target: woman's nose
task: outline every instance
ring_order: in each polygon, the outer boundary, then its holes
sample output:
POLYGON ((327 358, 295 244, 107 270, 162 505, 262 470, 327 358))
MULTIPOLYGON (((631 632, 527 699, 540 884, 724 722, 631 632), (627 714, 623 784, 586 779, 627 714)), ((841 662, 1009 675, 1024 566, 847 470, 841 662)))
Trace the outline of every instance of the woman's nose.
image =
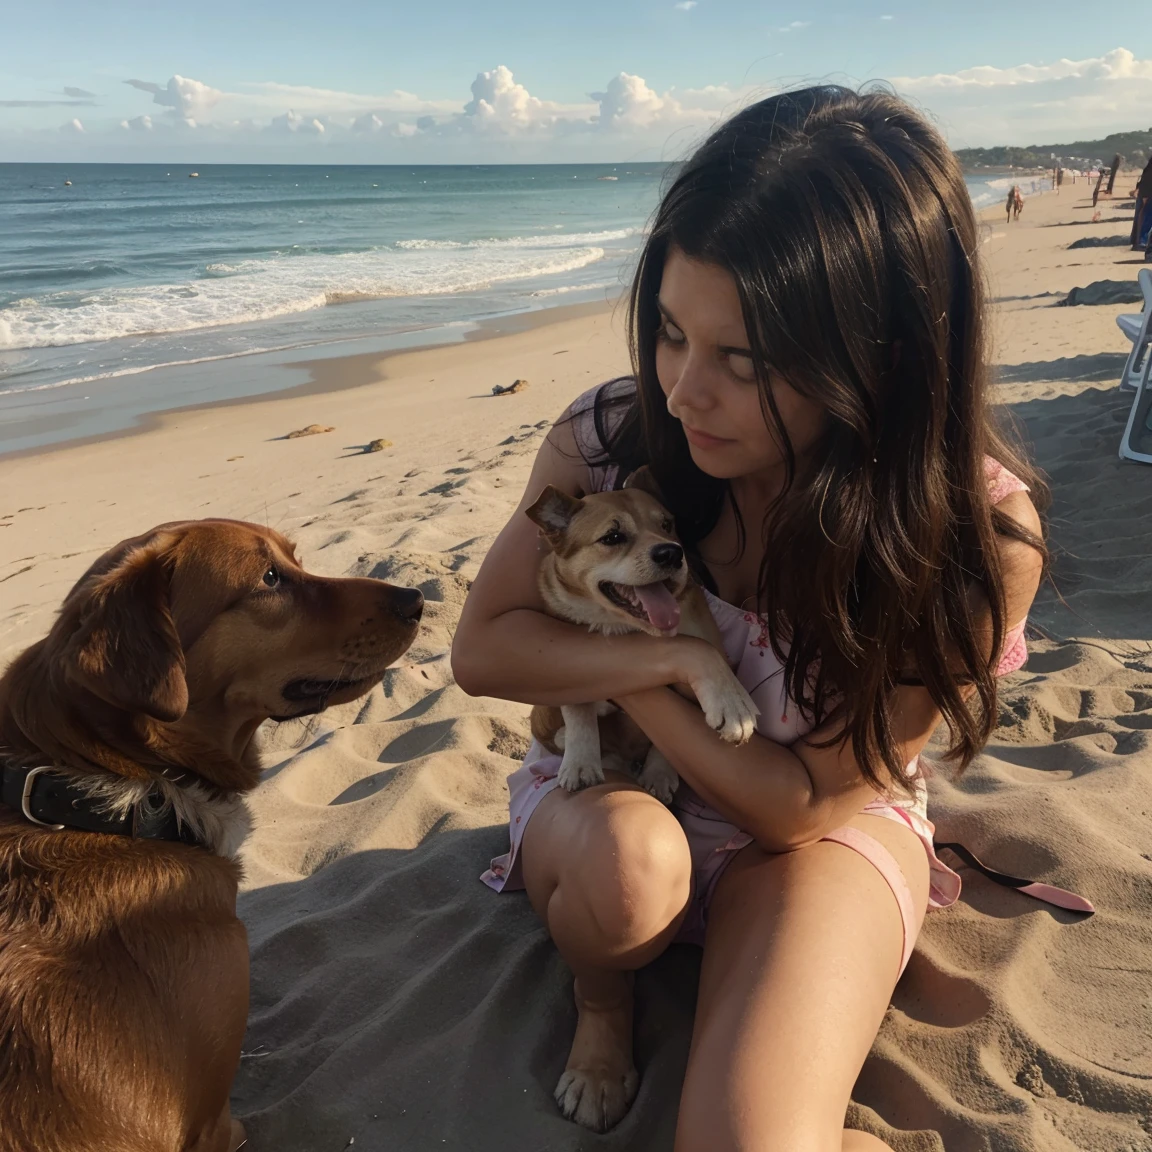
POLYGON ((669 412, 676 416, 680 409, 704 410, 712 406, 713 402, 708 376, 707 365, 694 352, 690 352, 683 359, 680 365, 680 371, 667 395, 667 404, 669 412))

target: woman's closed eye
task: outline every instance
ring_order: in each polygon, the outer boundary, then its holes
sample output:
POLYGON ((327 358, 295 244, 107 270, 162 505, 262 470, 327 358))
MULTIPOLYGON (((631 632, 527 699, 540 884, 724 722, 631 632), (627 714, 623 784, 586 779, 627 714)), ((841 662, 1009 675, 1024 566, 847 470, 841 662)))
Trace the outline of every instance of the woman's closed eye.
POLYGON ((725 349, 721 352, 727 363, 729 370, 735 378, 743 382, 755 382, 757 378, 754 361, 750 352, 733 349, 725 349))
POLYGON ((666 317, 656 332, 656 337, 658 341, 671 345, 678 346, 685 343, 685 338, 683 332, 674 324, 669 320, 666 317))

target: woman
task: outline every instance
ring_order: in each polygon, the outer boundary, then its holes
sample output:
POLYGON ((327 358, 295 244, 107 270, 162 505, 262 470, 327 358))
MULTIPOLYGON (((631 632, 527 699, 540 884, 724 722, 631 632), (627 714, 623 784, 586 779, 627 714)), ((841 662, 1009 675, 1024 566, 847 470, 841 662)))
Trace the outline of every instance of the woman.
POLYGON ((638 1086, 631 1050, 632 975, 678 938, 703 944, 698 1008, 676 1132, 678 1151, 884 1149, 876 1137, 842 1129, 849 1097, 929 905, 954 901, 959 879, 933 855, 919 754, 941 717, 951 726, 950 760, 964 768, 990 733, 997 713, 995 675, 1023 663, 1023 623, 1045 564, 1033 474, 995 430, 985 397, 984 328, 974 215, 957 162, 934 130, 895 96, 823 86, 765 99, 718 128, 675 178, 657 213, 635 277, 629 318, 635 375, 579 398, 544 441, 520 507, 495 542, 475 581, 453 644, 453 670, 465 692, 555 705, 611 699, 640 725, 683 778, 670 810, 622 776, 572 794, 556 787, 557 760, 536 747, 510 781, 512 850, 485 877, 493 888, 523 887, 574 974, 578 1029, 556 1096, 565 1114, 601 1130, 623 1116, 638 1086), (642 462, 656 475, 725 640, 728 658, 760 708, 757 735, 743 748, 721 743, 697 707, 667 686, 701 682, 715 653, 694 638, 602 637, 547 617, 536 586, 538 535, 523 511, 549 482, 574 496, 618 485, 642 462))

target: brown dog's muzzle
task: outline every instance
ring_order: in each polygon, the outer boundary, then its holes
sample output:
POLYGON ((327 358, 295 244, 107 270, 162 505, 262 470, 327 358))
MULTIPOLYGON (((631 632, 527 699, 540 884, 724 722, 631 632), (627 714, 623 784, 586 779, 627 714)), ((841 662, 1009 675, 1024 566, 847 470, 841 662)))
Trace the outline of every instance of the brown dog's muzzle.
POLYGON ((310 578, 310 603, 314 610, 314 619, 321 622, 315 671, 289 679, 279 691, 284 700, 293 705, 290 716, 304 715, 356 698, 381 676, 385 668, 406 651, 417 635, 425 601, 419 589, 397 587, 377 580, 310 578), (329 663, 330 672, 322 667, 329 663))

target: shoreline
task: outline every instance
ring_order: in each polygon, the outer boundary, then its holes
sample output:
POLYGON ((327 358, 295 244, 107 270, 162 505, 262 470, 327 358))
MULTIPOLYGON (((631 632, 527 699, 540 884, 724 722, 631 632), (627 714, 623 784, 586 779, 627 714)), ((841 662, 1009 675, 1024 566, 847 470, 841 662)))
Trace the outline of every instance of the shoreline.
MULTIPOLYGON (((306 370, 311 380, 234 397, 154 409, 133 416, 129 425, 85 435, 64 437, 44 444, 8 449, 0 448, 0 461, 18 460, 109 441, 129 438, 162 429, 170 417, 324 393, 358 389, 388 380, 384 365, 396 357, 414 355, 463 344, 478 343, 580 318, 615 311, 623 297, 551 306, 466 322, 468 326, 458 338, 450 338, 447 333, 460 330, 462 323, 444 324, 415 334, 445 333, 442 339, 368 352, 357 352, 283 360, 285 354, 339 348, 342 343, 361 344, 364 338, 315 344, 300 349, 245 353, 226 359, 255 364, 258 370, 274 373, 306 370)), ((171 366, 160 365, 139 374, 171 372, 171 366)), ((197 367, 208 372, 225 358, 205 362, 197 367)))
MULTIPOLYGON (((76 370, 65 374, 70 382, 39 384, 0 395, 0 459, 16 458, 143 432, 162 426, 161 416, 281 396, 294 396, 331 386, 318 381, 338 378, 337 388, 346 386, 347 369, 330 369, 335 362, 370 364, 401 354, 522 330, 522 326, 562 321, 567 316, 616 305, 628 286, 622 281, 598 292, 591 300, 583 291, 575 304, 516 304, 513 311, 494 310, 482 319, 463 318, 372 334, 371 325, 354 335, 328 334, 293 345, 281 331, 262 348, 181 360, 178 350, 166 348, 173 334, 165 331, 141 338, 147 347, 155 339, 171 358, 147 367, 135 367, 133 353, 104 360, 79 346, 69 362, 76 370)), ((975 208, 979 219, 993 221, 999 200, 975 208)), ((483 299, 473 302, 482 313, 483 299)))
MULTIPOLYGON (((133 438, 160 430, 178 417, 333 392, 352 391, 389 380, 387 365, 395 359, 462 345, 472 345, 584 317, 615 313, 627 296, 627 286, 616 297, 528 309, 472 321, 452 322, 409 333, 395 333, 378 339, 397 344, 370 351, 339 351, 343 345, 362 345, 373 337, 314 343, 297 349, 267 350, 210 360, 190 366, 202 375, 218 371, 220 363, 241 364, 274 377, 288 373, 307 373, 307 380, 276 386, 271 385, 248 394, 153 409, 131 414, 121 426, 87 434, 65 434, 46 443, 6 449, 0 445, 0 462, 28 459, 106 442, 133 438), (419 343, 404 344, 405 337, 415 337, 419 343), (318 354, 331 349, 331 355, 318 354)), ((975 209, 982 247, 1001 236, 992 230, 1002 222, 1003 205, 994 202, 975 209)), ((1049 187, 1027 195, 1026 201, 1049 200, 1059 194, 1049 187)), ((159 365, 138 374, 169 373, 188 366, 159 365)), ((1108 201, 1100 200, 1099 208, 1106 211, 1118 199, 1127 199, 1120 191, 1108 201)), ((1139 177, 1139 171, 1121 170, 1119 180, 1139 177)), ((1065 199, 1082 198, 1069 187, 1064 192, 1065 199)))

